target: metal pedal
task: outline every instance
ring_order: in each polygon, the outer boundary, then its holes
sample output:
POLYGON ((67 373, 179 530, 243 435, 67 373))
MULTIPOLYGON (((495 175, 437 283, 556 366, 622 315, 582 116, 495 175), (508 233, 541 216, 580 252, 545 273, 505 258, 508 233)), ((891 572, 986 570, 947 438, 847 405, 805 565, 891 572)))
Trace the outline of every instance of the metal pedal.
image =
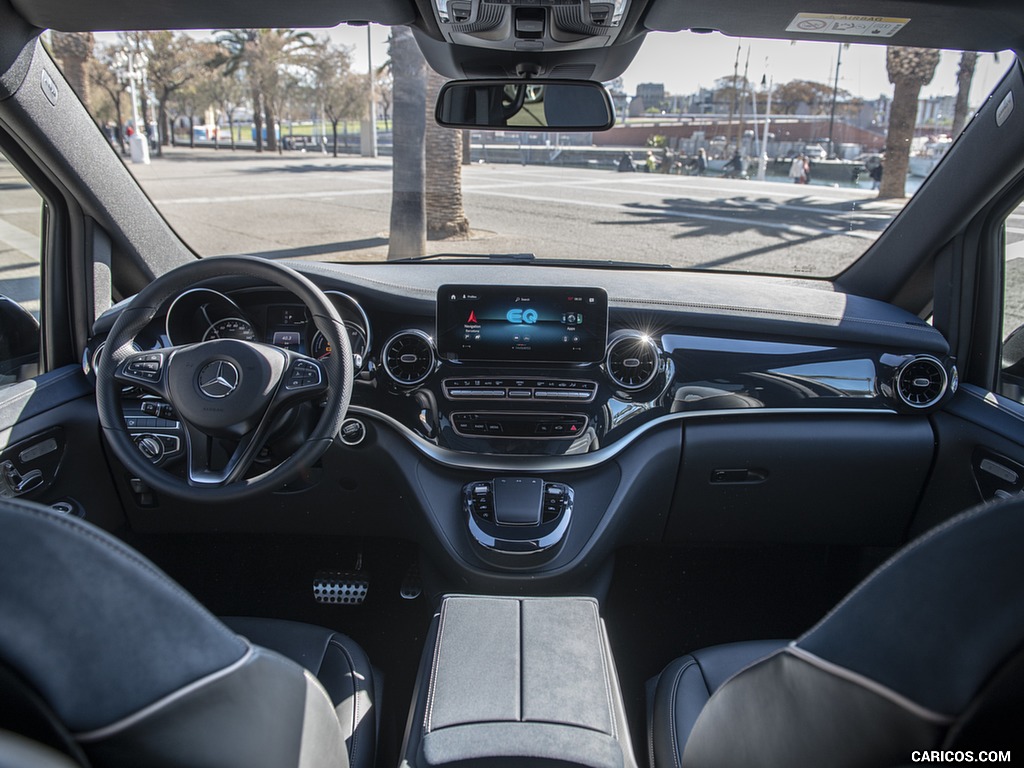
POLYGON ((366 599, 370 583, 369 575, 362 571, 346 571, 328 572, 317 572, 313 581, 313 594, 315 601, 323 604, 360 606, 366 599))
POLYGON ((410 600, 418 598, 422 592, 422 586, 419 569, 418 562, 414 562, 410 567, 401 584, 400 589, 400 595, 403 599, 410 600))

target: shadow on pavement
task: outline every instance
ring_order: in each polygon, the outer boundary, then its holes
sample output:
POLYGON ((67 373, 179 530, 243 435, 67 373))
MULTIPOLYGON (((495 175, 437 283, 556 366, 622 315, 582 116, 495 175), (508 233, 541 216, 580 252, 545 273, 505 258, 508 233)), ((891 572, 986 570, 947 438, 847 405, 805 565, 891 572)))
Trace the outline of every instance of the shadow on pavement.
POLYGON ((896 211, 890 208, 874 210, 863 207, 874 200, 825 202, 806 196, 780 203, 770 198, 729 197, 706 201, 684 198, 666 199, 659 203, 626 203, 631 220, 602 221, 596 223, 615 226, 656 225, 675 225, 680 229, 672 238, 726 237, 747 232, 777 239, 777 243, 734 254, 702 264, 705 268, 719 267, 754 256, 835 236, 853 236, 871 240, 886 228, 896 211))

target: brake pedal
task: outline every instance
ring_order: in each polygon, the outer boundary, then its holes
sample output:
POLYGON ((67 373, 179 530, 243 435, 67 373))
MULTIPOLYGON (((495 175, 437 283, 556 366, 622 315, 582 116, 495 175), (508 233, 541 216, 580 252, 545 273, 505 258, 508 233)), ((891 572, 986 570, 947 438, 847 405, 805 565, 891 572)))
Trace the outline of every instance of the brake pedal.
POLYGON ((403 599, 410 600, 418 598, 422 592, 422 585, 418 563, 414 561, 410 567, 403 580, 400 587, 400 595, 403 599))

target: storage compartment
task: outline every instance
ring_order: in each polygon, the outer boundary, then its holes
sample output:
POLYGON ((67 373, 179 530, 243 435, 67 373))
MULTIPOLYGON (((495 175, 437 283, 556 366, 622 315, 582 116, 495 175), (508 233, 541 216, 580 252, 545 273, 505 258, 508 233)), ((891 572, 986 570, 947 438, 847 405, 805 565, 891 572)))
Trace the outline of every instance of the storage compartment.
POLYGON ((596 600, 588 598, 532 598, 449 596, 444 599, 429 634, 406 736, 404 766, 586 766, 590 768, 635 767, 617 678, 596 600))
POLYGON ((814 543, 864 545, 894 545, 902 543, 926 480, 933 458, 935 439, 928 418, 852 414, 848 416, 812 416, 732 418, 686 425, 681 468, 667 535, 670 541, 740 543, 814 543))

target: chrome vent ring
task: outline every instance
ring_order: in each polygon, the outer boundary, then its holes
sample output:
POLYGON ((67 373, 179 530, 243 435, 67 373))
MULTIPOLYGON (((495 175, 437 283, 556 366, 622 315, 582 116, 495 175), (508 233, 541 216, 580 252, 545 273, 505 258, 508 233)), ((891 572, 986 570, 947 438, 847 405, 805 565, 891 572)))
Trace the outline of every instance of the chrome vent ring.
POLYGON ((399 331, 385 342, 381 352, 382 367, 391 379, 402 386, 414 386, 426 380, 433 371, 436 363, 433 342, 429 335, 417 329, 399 331))
POLYGON ((635 332, 629 332, 613 340, 608 347, 605 364, 607 374, 616 385, 627 391, 639 390, 649 385, 654 379, 660 369, 660 351, 656 343, 648 336, 635 332))
POLYGON ((939 360, 927 355, 920 355, 913 358, 902 366, 896 374, 895 385, 895 392, 902 404, 914 409, 926 409, 938 403, 946 393, 948 385, 948 376, 945 368, 939 360))

